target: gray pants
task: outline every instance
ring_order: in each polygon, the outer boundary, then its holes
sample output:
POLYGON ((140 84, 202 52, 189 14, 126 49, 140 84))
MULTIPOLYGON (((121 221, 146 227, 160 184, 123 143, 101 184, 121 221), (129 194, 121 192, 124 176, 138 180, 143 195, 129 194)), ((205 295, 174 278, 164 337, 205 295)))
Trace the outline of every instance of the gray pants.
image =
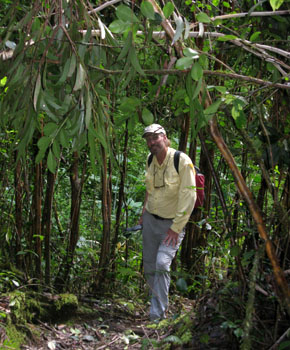
POLYGON ((157 219, 152 215, 145 211, 143 215, 143 261, 145 277, 149 285, 151 296, 150 318, 151 320, 164 318, 168 305, 168 295, 170 283, 170 266, 181 243, 184 236, 184 232, 179 234, 178 242, 175 247, 170 246, 166 246, 163 242, 166 237, 166 233, 172 224, 172 220, 170 219, 163 220, 157 219))

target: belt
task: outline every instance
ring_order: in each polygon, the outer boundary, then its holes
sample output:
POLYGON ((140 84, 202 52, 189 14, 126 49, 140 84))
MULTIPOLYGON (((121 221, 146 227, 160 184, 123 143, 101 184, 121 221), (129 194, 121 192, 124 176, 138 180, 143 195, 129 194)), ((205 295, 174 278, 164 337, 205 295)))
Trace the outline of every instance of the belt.
POLYGON ((164 218, 159 216, 155 214, 152 214, 150 213, 155 219, 160 220, 174 220, 170 218, 164 218))

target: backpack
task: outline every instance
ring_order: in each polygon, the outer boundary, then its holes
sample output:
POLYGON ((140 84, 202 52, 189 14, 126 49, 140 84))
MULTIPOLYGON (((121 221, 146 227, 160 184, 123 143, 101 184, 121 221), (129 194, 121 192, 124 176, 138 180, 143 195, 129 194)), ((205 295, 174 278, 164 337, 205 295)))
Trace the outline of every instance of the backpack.
MULTIPOLYGON (((201 173, 199 168, 195 166, 196 176, 196 188, 197 196, 194 208, 198 208, 202 207, 204 199, 204 190, 205 176, 201 173)), ((174 166, 177 172, 178 174, 179 172, 179 162, 181 151, 175 151, 174 156, 174 166)), ((153 158, 153 154, 151 153, 148 158, 148 168, 152 162, 153 158)))

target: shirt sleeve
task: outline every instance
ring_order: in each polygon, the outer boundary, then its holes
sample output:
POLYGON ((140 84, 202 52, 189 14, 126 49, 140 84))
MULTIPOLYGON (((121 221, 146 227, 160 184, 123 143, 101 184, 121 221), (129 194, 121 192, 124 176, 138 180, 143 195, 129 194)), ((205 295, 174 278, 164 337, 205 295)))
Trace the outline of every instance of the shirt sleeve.
POLYGON ((179 168, 180 184, 178 196, 178 200, 176 214, 171 227, 172 230, 178 233, 182 232, 182 231, 189 219, 195 204, 196 198, 196 190, 195 169, 190 159, 187 155, 181 154, 180 157, 179 168))

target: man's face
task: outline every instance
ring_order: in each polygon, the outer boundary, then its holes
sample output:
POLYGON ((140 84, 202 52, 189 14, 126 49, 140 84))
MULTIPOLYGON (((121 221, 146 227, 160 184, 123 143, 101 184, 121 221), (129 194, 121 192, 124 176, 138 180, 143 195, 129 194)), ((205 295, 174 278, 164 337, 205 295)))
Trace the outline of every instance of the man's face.
POLYGON ((155 155, 162 151, 166 148, 165 139, 166 141, 166 135, 165 135, 161 133, 157 134, 152 133, 145 136, 145 137, 147 144, 148 147, 151 153, 155 155))

